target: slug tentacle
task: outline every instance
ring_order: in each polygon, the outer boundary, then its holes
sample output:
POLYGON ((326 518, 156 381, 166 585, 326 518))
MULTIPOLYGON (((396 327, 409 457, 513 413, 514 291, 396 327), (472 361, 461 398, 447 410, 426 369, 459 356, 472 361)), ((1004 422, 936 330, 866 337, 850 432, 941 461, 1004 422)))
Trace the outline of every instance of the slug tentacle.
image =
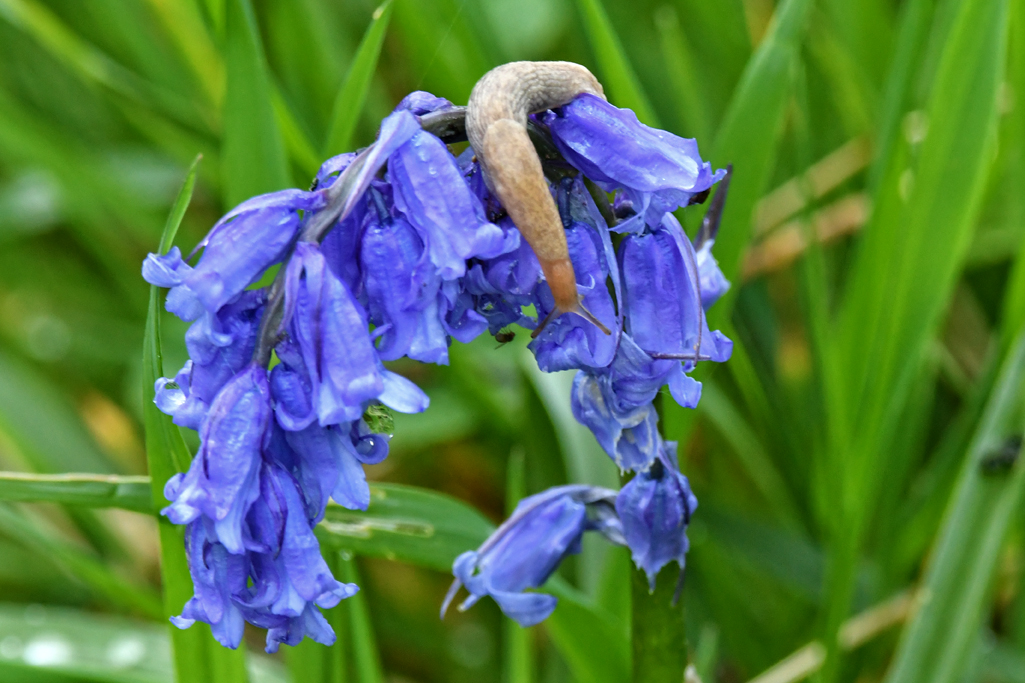
POLYGON ((466 125, 468 138, 484 171, 486 183, 502 204, 536 255, 553 294, 555 307, 532 334, 535 338, 550 320, 564 313, 575 313, 594 324, 606 334, 610 334, 608 328, 582 306, 562 222, 544 176, 541 163, 527 132, 527 118, 529 114, 566 104, 581 93, 588 93, 604 98, 602 86, 585 67, 567 62, 513 62, 494 69, 483 76, 473 89, 467 106, 466 125))

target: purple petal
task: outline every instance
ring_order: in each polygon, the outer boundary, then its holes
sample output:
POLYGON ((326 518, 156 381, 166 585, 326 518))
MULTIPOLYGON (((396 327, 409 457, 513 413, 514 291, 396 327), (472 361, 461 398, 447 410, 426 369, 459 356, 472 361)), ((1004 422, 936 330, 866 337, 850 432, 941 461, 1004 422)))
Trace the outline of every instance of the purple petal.
POLYGON ((557 148, 572 165, 607 189, 624 188, 640 193, 651 193, 662 203, 659 210, 664 213, 686 203, 692 194, 708 189, 724 172, 713 174, 710 164, 701 160, 696 142, 641 124, 632 110, 617 108, 598 97, 584 93, 567 105, 544 116, 557 148))
POLYGON ((359 419, 363 412, 363 403, 380 395, 384 388, 384 382, 378 369, 379 361, 368 334, 365 314, 344 283, 329 269, 316 245, 300 242, 289 265, 286 282, 286 320, 291 310, 291 330, 300 347, 305 365, 310 373, 314 399, 320 424, 325 426, 359 419))
POLYGON ((384 391, 378 398, 383 404, 401 413, 419 413, 424 411, 428 408, 430 401, 426 394, 414 383, 398 374, 390 371, 384 370, 382 374, 384 381, 384 391))
POLYGON ((252 364, 228 383, 214 401, 201 433, 201 446, 188 472, 181 481, 174 502, 163 511, 174 523, 189 523, 201 513, 213 520, 217 538, 232 553, 243 552, 241 521, 249 507, 259 495, 258 474, 261 450, 271 414, 270 395, 265 369, 252 364))
POLYGON ((269 266, 281 261, 297 233, 301 222, 300 212, 312 212, 323 207, 325 200, 322 192, 307 192, 291 189, 260 196, 242 203, 218 222, 199 246, 205 248, 198 264, 184 280, 183 285, 192 291, 207 311, 215 312, 258 279, 269 266))
POLYGON ((483 206, 464 181, 456 160, 441 141, 429 133, 419 132, 390 157, 388 176, 394 190, 395 205, 421 235, 432 263, 436 266, 442 279, 450 280, 465 274, 465 261, 472 257, 488 258, 500 254, 505 245, 503 231, 485 219, 483 206))
MULTIPOLYGON (((662 453, 649 471, 640 473, 624 486, 616 499, 616 510, 622 523, 624 533, 636 565, 646 572, 653 591, 658 570, 675 559, 683 569, 688 545, 686 528, 697 505, 697 500, 691 492, 687 478, 677 470, 672 453, 662 453)), ((667 441, 666 448, 675 452, 675 444, 667 441)))

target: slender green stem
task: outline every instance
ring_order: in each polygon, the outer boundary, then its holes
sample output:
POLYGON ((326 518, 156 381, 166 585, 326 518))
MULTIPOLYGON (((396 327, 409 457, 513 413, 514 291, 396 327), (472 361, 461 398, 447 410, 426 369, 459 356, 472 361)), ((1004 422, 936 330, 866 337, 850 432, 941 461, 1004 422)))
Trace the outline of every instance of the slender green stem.
MULTIPOLYGON (((687 658, 687 654, 682 593, 674 604, 679 578, 679 569, 674 562, 662 568, 656 579, 655 590, 651 591, 645 571, 631 567, 631 597, 632 681, 636 683, 680 683, 683 679, 687 658)), ((659 393, 653 403, 661 423, 663 415, 663 395, 659 393)), ((626 484, 629 477, 623 477, 622 484, 626 484)))
POLYGON ((683 599, 672 605, 678 577, 678 570, 674 563, 663 568, 657 578, 655 592, 649 593, 648 579, 643 571, 635 569, 631 572, 632 622, 632 680, 636 683, 680 683, 683 679, 687 658, 683 599))

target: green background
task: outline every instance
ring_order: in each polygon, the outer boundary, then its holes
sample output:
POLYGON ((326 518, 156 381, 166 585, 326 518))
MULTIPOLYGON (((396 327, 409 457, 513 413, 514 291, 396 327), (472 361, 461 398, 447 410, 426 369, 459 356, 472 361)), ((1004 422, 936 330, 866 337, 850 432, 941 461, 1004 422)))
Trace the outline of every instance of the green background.
MULTIPOLYGON (((411 90, 424 89, 463 105, 475 81, 492 66, 517 59, 565 59, 585 64, 600 78, 612 103, 634 109, 642 120, 696 140, 716 167, 734 163, 735 176, 715 253, 734 287, 709 316, 737 344, 731 362, 698 370, 705 392, 697 412, 665 403, 664 432, 680 442, 681 465, 701 503, 691 526, 685 597, 690 657, 703 681, 743 682, 782 662, 779 681, 1025 681, 1025 513, 1021 502, 1025 471, 1010 444, 1022 432, 1025 361, 1025 2, 1016 0, 394 0, 381 6, 354 0, 0 0, 0 470, 47 475, 74 471, 117 477, 0 477, 0 604, 0 681, 170 681, 174 661, 185 680, 236 681, 265 681, 626 681, 629 669, 629 564, 625 553, 590 540, 548 586, 561 600, 550 622, 524 631, 503 619, 491 601, 437 620, 453 553, 474 546, 521 496, 567 481, 617 485, 616 469, 568 411, 569 376, 539 374, 520 334, 501 348, 489 337, 453 349, 450 368, 396 364, 432 395, 426 416, 397 416, 390 459, 367 469, 377 497, 366 516, 332 510, 320 535, 334 570, 365 589, 329 616, 341 637, 331 651, 310 643, 277 658, 223 652, 199 629, 175 636, 173 657, 163 616, 179 611, 188 587, 173 529, 149 517, 146 445, 165 478, 197 443, 143 406, 145 378, 174 372, 185 359, 183 323, 152 308, 149 331, 162 328, 163 372, 154 335, 142 351, 149 290, 139 275, 142 258, 155 249, 191 161, 201 152, 192 198, 174 242, 188 253, 220 215, 247 196, 286 187, 306 187, 324 157, 371 143, 380 120, 411 90)), ((700 223, 702 207, 681 215, 690 231, 700 223)), ((263 635, 253 630, 246 643, 259 653, 263 635)))

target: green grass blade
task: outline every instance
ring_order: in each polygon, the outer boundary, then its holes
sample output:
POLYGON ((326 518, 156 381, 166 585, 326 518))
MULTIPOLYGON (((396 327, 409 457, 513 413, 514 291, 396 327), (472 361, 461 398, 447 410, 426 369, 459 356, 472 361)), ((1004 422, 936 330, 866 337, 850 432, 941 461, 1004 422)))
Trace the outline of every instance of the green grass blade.
POLYGON ((159 618, 162 613, 159 597, 150 589, 127 582, 110 568, 98 557, 82 550, 78 546, 59 537, 55 534, 45 530, 26 516, 18 513, 8 505, 0 505, 0 525, 5 535, 27 548, 52 561, 67 572, 69 576, 84 583, 105 602, 132 613, 151 618, 159 618))
POLYGON ((70 470, 109 474, 115 472, 113 465, 88 432, 73 406, 53 383, 29 366, 4 353, 0 353, 0 384, 5 388, 0 393, 0 431, 15 445, 30 469, 45 473, 53 473, 70 470))
MULTIPOLYGON (((355 683, 380 683, 385 679, 365 595, 361 591, 346 600, 344 607, 349 617, 352 659, 355 683)), ((341 558, 338 578, 341 582, 362 584, 353 558, 347 559, 341 558)))
POLYGON ((84 81, 97 84, 127 99, 157 111, 161 110, 179 120, 191 124, 210 124, 212 113, 176 93, 146 79, 116 61, 77 34, 47 7, 32 0, 0 0, 0 15, 32 36, 50 53, 84 81))
POLYGON ((330 127, 322 155, 326 158, 351 150, 352 141, 378 62, 393 9, 393 0, 386 0, 375 11, 371 22, 364 35, 335 100, 331 117, 330 127))
POLYGON ((903 116, 916 66, 928 35, 929 23, 933 15, 931 0, 911 0, 901 9, 896 47, 892 65, 883 90, 882 107, 876 140, 877 156, 870 172, 869 187, 876 187, 886 169, 884 164, 890 160, 893 147, 898 141, 901 120, 903 116))
POLYGON ((706 381, 703 386, 701 402, 703 413, 711 424, 731 446, 754 485, 762 494, 775 514, 776 519, 791 524, 798 523, 800 516, 788 486, 756 435, 724 392, 712 381, 706 381))
POLYGON ((599 69, 599 77, 611 102, 617 106, 632 109, 643 123, 659 128, 658 118, 648 99, 600 0, 578 0, 577 4, 583 20, 584 30, 594 53, 599 69))
POLYGON ((545 625, 554 643, 573 674, 575 680, 599 683, 625 683, 630 680, 630 662, 629 641, 611 616, 591 606, 585 595, 557 576, 553 577, 543 586, 560 600, 554 613, 546 620, 545 625))
POLYGON ((223 101, 225 84, 224 64, 211 36, 203 22, 202 12, 195 2, 169 2, 165 0, 148 0, 148 4, 175 42, 179 51, 198 82, 210 106, 219 111, 223 101))
POLYGON ((202 154, 195 157, 188 170, 185 179, 168 215, 159 245, 159 254, 165 254, 170 250, 179 227, 191 201, 195 186, 199 165, 202 159, 202 154))
POLYGON ((276 121, 268 69, 257 25, 250 0, 228 0, 226 10, 225 60, 227 76, 223 121, 222 176, 227 204, 232 207, 252 196, 282 189, 290 185, 290 175, 281 132, 276 121))
POLYGON ((571 372, 548 373, 540 370, 532 354, 524 349, 520 359, 523 370, 547 411, 562 451, 567 477, 570 483, 583 483, 614 488, 618 486, 618 476, 615 465, 597 442, 592 433, 573 416, 569 400, 575 373, 571 372))
POLYGON ((130 476, 79 474, 64 474, 48 475, 7 472, 0 472, 0 501, 50 502, 91 507, 112 507, 147 513, 153 512, 150 478, 143 476, 130 476))
MULTIPOLYGON (((531 683, 534 679, 534 655, 532 644, 531 632, 521 626, 511 619, 502 619, 502 651, 503 683, 531 683)), ((512 513, 517 503, 526 496, 525 481, 525 457, 522 449, 518 449, 509 456, 507 465, 505 506, 507 516, 512 513)))
MULTIPOLYGON (((877 211, 867 231, 845 305, 839 361, 846 375, 843 389, 849 400, 845 423, 838 425, 834 443, 851 444, 859 455, 846 461, 858 464, 864 477, 872 470, 873 454, 879 453, 892 416, 902 412, 912 376, 916 372, 953 287, 967 249, 991 163, 997 121, 997 94, 1002 78, 1007 22, 1007 2, 975 2, 964 4, 951 31, 927 112, 928 132, 913 164, 900 149, 892 168, 903 169, 881 185, 877 211), (906 202, 900 198, 900 186, 906 187, 906 202), (947 162, 955 157, 960 162, 955 169, 947 162), (856 424, 857 440, 848 440, 856 424)), ((854 499, 866 491, 852 491, 854 499)))
MULTIPOLYGON (((167 504, 163 494, 164 485, 170 477, 187 469, 192 457, 179 430, 170 417, 160 412, 154 403, 154 386, 157 379, 163 376, 160 323, 161 305, 159 289, 152 285, 144 340, 142 388, 146 449, 151 479, 152 505, 158 510, 167 504)), ((176 679, 182 683, 189 681, 210 681, 214 683, 243 683, 246 679, 245 661, 242 648, 236 651, 224 649, 214 641, 208 626, 198 623, 185 631, 169 625, 174 652, 176 679)), ((164 592, 163 617, 178 615, 186 601, 193 596, 193 588, 184 547, 184 530, 161 515, 158 525, 161 551, 161 574, 164 592)), ((199 162, 199 157, 194 162, 173 205, 160 242, 162 252, 171 245, 183 215, 190 202, 199 162)))
POLYGON ((677 131, 687 137, 693 137, 701 141, 710 141, 713 132, 707 107, 707 98, 704 94, 693 50, 680 25, 678 14, 671 6, 667 5, 659 9, 655 16, 655 23, 659 38, 663 59, 666 69, 667 83, 672 92, 674 103, 679 113, 679 120, 674 122, 677 131))
POLYGON ((292 160, 307 178, 315 177, 322 161, 279 89, 275 86, 272 90, 272 101, 275 113, 275 118, 285 146, 292 160))
MULTIPOLYGON (((864 237, 841 313, 840 333, 829 384, 831 477, 835 504, 830 515, 834 538, 825 622, 827 638, 847 615, 853 591, 853 575, 862 538, 875 507, 865 504, 878 494, 881 455, 889 452, 901 428, 900 417, 905 414, 913 383, 955 283, 965 257, 993 157, 997 118, 997 101, 1006 49, 1008 3, 979 0, 960 4, 947 35, 924 117, 928 128, 914 155, 906 139, 896 146, 877 194, 875 213, 864 237)), ((831 657, 826 671, 835 672, 835 660, 831 657)))
POLYGON ((981 465, 1009 436, 1020 435, 1025 424, 1023 408, 1025 377, 1025 334, 1020 333, 1014 347, 1007 357, 966 459, 924 581, 928 599, 908 626, 899 646, 886 683, 945 683, 959 680, 970 655, 987 608, 987 600, 993 576, 1008 528, 1019 507, 1025 485, 1025 467, 1020 462, 1003 471, 985 471, 981 465))
POLYGON ((463 8, 470 3, 459 0, 395 0, 395 27, 400 36, 399 41, 406 55, 404 67, 410 84, 416 89, 424 89, 444 96, 455 102, 466 102, 477 79, 496 64, 491 62, 481 44, 483 38, 470 23, 469 16, 473 10, 464 13, 463 8))
MULTIPOLYGON (((792 77, 811 2, 807 0, 785 0, 777 9, 774 27, 755 52, 746 68, 718 132, 711 158, 715 165, 724 167, 728 163, 734 163, 734 175, 715 248, 716 256, 727 280, 738 281, 741 257, 751 237, 752 213, 755 204, 761 197, 770 178, 792 83, 792 77)), ((710 310, 710 326, 720 329, 732 310, 731 301, 740 287, 733 287, 724 299, 710 310)))

